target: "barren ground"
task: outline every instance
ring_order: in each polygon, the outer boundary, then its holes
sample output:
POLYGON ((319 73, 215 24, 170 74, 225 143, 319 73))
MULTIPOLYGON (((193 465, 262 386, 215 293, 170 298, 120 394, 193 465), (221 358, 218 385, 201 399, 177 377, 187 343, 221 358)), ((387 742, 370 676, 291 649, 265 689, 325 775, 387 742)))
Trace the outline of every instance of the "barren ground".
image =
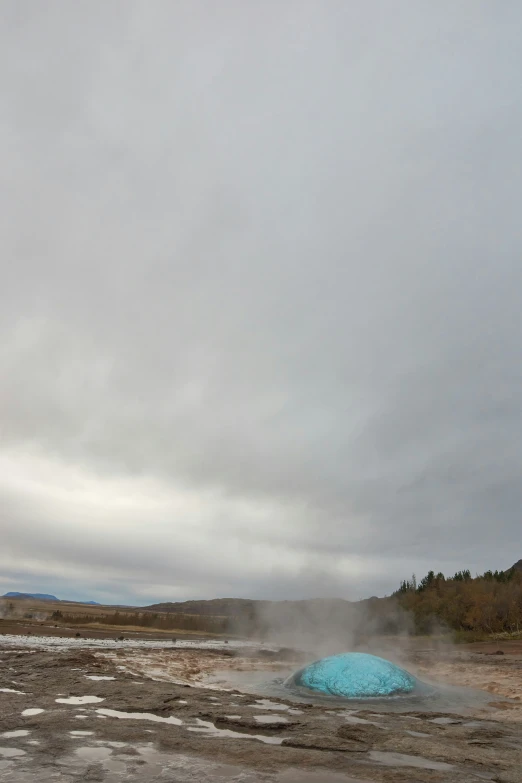
POLYGON ((408 667, 423 678, 488 690, 492 699, 476 707, 443 714, 407 709, 399 713, 375 713, 370 709, 354 712, 341 705, 301 703, 250 692, 256 687, 224 689, 239 677, 247 681, 254 673, 270 679, 298 667, 302 660, 288 651, 279 656, 266 650, 208 641, 207 649, 197 649, 197 642, 167 646, 148 641, 138 644, 80 640, 46 642, 36 638, 0 636, 0 780, 10 782, 39 781, 190 781, 208 783, 219 781, 293 783, 346 783, 350 781, 394 781, 404 783, 493 781, 520 783, 522 766, 522 643, 463 646, 452 650, 417 649, 409 653, 408 667))

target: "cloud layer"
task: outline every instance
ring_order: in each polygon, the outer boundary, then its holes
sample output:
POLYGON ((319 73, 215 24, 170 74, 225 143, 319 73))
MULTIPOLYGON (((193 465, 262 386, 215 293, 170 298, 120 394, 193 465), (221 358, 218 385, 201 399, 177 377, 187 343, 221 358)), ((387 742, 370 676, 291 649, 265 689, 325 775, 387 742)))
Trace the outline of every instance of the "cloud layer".
POLYGON ((522 234, 519 214, 522 124, 519 33, 522 16, 520 4, 399 2, 223 2, 153 2, 7 3, 0 34, 3 261, 0 294, 0 570, 7 589, 37 589, 127 603, 228 595, 283 598, 333 594, 351 598, 391 591, 410 571, 504 568, 519 558, 522 456, 521 374, 522 234))

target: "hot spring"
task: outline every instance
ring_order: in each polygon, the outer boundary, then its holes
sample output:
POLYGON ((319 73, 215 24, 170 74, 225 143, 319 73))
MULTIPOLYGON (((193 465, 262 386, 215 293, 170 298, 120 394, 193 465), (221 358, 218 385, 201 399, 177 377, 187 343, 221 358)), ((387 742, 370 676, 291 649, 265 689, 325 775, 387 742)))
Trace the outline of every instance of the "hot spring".
POLYGON ((298 670, 291 671, 288 665, 281 661, 281 666, 269 671, 262 665, 235 669, 227 667, 218 668, 205 678, 204 684, 225 689, 231 689, 269 699, 275 698, 299 704, 323 704, 332 707, 348 707, 352 710, 366 710, 371 705, 372 711, 387 712, 400 712, 406 709, 427 712, 455 712, 461 714, 472 714, 478 709, 488 709, 491 693, 445 683, 420 680, 413 674, 390 661, 376 655, 360 652, 346 652, 313 661, 298 670))
POLYGON ((350 652, 327 657, 314 662, 299 671, 290 678, 288 684, 324 695, 349 699, 379 698, 404 695, 412 695, 428 688, 408 672, 387 660, 371 654, 356 652, 350 652))

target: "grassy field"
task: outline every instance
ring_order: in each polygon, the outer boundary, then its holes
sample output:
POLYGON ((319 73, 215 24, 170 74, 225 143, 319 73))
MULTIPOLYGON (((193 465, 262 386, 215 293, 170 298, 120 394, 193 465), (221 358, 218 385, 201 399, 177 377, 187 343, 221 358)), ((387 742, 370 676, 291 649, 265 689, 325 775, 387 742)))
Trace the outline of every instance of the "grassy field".
POLYGON ((72 602, 61 602, 47 601, 29 598, 0 599, 0 632, 8 633, 20 626, 28 632, 43 632, 47 628, 81 631, 100 631, 128 633, 151 633, 163 635, 212 636, 222 636, 226 630, 227 619, 219 616, 205 616, 144 611, 140 608, 115 606, 89 605, 72 602))
POLYGON ((110 623, 88 622, 82 623, 75 623, 74 628, 86 630, 103 630, 120 631, 123 633, 144 633, 153 631, 155 635, 159 634, 167 636, 176 636, 176 634, 187 636, 221 637, 221 634, 211 632, 193 631, 174 627, 170 628, 160 628, 152 626, 136 625, 117 625, 110 623))

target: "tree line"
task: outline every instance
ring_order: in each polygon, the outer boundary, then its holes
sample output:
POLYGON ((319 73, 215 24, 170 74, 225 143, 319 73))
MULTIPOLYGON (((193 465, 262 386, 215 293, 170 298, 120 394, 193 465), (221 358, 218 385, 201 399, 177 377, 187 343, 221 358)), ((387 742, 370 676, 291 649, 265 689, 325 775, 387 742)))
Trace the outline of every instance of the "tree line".
POLYGON ((445 577, 443 573, 431 571, 419 581, 413 576, 408 580, 403 580, 392 598, 404 609, 413 614, 416 632, 428 633, 437 625, 460 631, 473 631, 487 633, 518 632, 522 631, 522 571, 512 568, 506 571, 488 571, 473 578, 469 570, 458 571, 451 577, 445 577))

